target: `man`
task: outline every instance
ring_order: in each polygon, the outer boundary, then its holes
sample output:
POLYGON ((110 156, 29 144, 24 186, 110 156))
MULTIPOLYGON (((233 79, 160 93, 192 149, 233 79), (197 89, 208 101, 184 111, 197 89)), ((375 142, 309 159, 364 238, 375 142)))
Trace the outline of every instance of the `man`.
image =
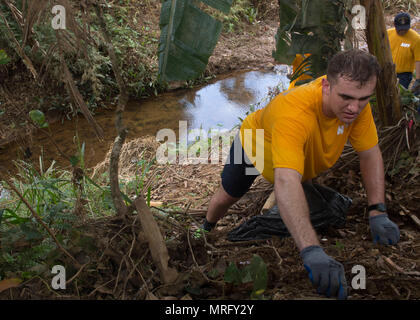
POLYGON ((405 13, 398 13, 394 19, 394 24, 395 28, 392 28, 387 31, 394 63, 395 63, 397 76, 401 85, 407 89, 411 83, 414 69, 416 72, 416 80, 412 89, 415 94, 420 94, 420 35, 415 30, 411 29, 411 19, 409 14, 405 13))
POLYGON ((345 143, 349 140, 359 156, 361 173, 368 197, 369 222, 374 242, 385 244, 396 244, 400 236, 398 227, 388 219, 384 202, 384 169, 376 128, 368 101, 374 92, 380 68, 375 57, 360 50, 351 50, 336 54, 329 63, 327 75, 278 95, 264 108, 249 115, 243 122, 240 133, 231 148, 230 157, 223 169, 221 187, 211 199, 205 221, 202 228, 210 232, 218 220, 224 216, 228 209, 248 191, 257 175, 249 175, 250 169, 255 169, 273 184, 277 203, 281 216, 297 246, 311 280, 321 294, 346 298, 347 292, 343 266, 325 253, 321 247, 315 231, 310 222, 308 206, 301 183, 310 180, 334 165, 342 153, 345 143), (243 159, 238 159, 238 148, 243 159), (252 141, 248 140, 252 132, 252 141))

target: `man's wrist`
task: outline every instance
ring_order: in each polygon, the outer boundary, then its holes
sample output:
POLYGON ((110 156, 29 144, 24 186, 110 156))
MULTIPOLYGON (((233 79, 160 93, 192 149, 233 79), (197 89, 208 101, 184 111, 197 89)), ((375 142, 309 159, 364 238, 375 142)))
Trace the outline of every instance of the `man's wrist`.
POLYGON ((368 206, 368 209, 369 217, 375 216, 383 214, 387 212, 387 209, 385 203, 381 202, 380 202, 368 206))
POLYGON ((303 246, 303 247, 299 249, 299 252, 302 253, 304 251, 310 250, 308 249, 312 247, 317 247, 321 248, 320 243, 318 242, 315 243, 307 245, 309 244, 307 244, 303 246))
POLYGON ((375 210, 373 210, 369 212, 369 217, 371 217, 385 214, 384 212, 375 210))

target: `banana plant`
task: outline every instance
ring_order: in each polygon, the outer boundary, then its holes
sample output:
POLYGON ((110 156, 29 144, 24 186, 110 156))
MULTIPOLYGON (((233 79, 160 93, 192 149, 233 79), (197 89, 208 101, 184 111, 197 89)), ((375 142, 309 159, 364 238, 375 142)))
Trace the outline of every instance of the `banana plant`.
MULTIPOLYGON (((159 77, 161 81, 184 81, 193 79, 199 77, 204 71, 207 65, 209 59, 218 41, 222 27, 222 23, 201 10, 195 5, 193 0, 167 0, 162 3, 160 19, 161 34, 158 51, 159 61, 159 77)), ((228 13, 231 7, 233 0, 200 0, 204 3, 218 10, 228 13)))
POLYGON ((280 25, 276 37, 276 51, 273 52, 273 56, 278 63, 291 64, 297 54, 311 54, 309 60, 313 74, 317 77, 325 73, 328 59, 341 49, 341 42, 345 37, 345 30, 348 22, 345 16, 345 11, 349 1, 344 0, 279 0, 279 7, 280 25))

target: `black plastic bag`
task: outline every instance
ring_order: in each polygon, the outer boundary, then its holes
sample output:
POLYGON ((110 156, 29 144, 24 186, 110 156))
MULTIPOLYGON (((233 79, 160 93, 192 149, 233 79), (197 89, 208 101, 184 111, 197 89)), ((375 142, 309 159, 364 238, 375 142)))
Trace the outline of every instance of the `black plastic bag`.
MULTIPOLYGON (((341 194, 330 188, 316 184, 306 184, 302 184, 308 204, 310 212, 310 219, 314 228, 317 232, 324 230, 330 226, 337 228, 344 227, 346 220, 346 214, 352 202, 351 198, 341 194)), ((236 241, 243 241, 269 239, 273 236, 282 238, 290 236, 290 235, 279 213, 277 205, 263 215, 253 217, 231 231, 228 235, 228 240, 233 242, 236 241)))

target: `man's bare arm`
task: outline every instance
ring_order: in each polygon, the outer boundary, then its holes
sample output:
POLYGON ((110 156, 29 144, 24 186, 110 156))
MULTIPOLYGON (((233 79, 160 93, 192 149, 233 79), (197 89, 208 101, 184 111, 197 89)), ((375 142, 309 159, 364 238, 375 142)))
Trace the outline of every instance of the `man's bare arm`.
POLYGON ((319 246, 319 241, 310 221, 309 210, 303 188, 301 184, 301 176, 296 170, 285 168, 274 168, 274 187, 277 204, 283 220, 290 233, 295 241, 297 246, 300 251, 308 246, 317 245, 319 246))
MULTIPOLYGON (((360 160, 360 168, 364 184, 367 194, 368 200, 368 204, 370 205, 378 203, 384 203, 385 191, 384 172, 384 168, 382 155, 378 144, 372 148, 368 150, 358 153, 360 160)), ((372 210, 369 215, 372 216, 382 214, 382 212, 372 210)))

